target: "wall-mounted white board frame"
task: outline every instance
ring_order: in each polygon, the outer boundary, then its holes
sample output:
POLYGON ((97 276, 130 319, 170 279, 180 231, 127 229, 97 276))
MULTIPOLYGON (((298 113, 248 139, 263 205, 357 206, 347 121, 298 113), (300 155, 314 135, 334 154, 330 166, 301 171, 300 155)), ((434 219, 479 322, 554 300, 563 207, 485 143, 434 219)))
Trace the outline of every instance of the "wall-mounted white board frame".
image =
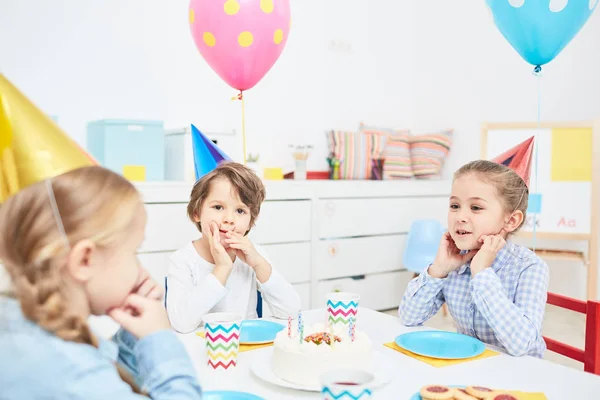
POLYGON ((537 238, 562 241, 586 241, 588 245, 587 257, 572 257, 568 251, 560 252, 536 249, 536 253, 542 257, 580 258, 587 265, 587 299, 597 299, 599 258, 600 234, 599 218, 600 200, 600 121, 584 122, 487 122, 481 126, 481 159, 491 159, 530 137, 535 135, 535 144, 538 155, 537 162, 533 162, 530 181, 530 194, 541 194, 541 209, 539 214, 530 214, 527 219, 527 223, 517 235, 526 238, 533 238, 533 223, 536 223, 535 234, 537 238))

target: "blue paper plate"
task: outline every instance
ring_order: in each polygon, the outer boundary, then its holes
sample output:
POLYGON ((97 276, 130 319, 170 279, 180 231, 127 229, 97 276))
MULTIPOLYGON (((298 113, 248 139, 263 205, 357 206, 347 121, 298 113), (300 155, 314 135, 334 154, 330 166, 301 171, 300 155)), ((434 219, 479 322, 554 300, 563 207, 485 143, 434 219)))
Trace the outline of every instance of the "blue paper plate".
POLYGON ((266 320, 243 320, 241 326, 240 339, 240 343, 245 344, 261 344, 273 342, 277 333, 284 329, 284 325, 274 322, 266 320))
POLYGON ((263 398, 249 393, 244 392, 232 391, 208 391, 203 393, 202 399, 205 400, 264 400, 263 398))
POLYGON ((395 344, 413 353, 424 356, 442 359, 462 359, 474 357, 483 353, 485 349, 485 345, 478 339, 458 333, 441 331, 420 331, 403 334, 395 338, 395 344))

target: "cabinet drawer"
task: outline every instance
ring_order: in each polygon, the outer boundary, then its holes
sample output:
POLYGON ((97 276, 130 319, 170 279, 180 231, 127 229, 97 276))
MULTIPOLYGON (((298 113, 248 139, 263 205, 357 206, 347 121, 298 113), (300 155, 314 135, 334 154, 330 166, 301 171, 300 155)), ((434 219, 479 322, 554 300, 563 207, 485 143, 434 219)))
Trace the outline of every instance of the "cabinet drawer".
POLYGON ((410 225, 414 219, 438 219, 446 227, 448 202, 447 197, 412 197, 410 198, 382 198, 360 199, 344 199, 322 200, 318 202, 318 216, 320 223, 319 238, 332 238, 367 235, 404 233, 408 232, 410 225))
POLYGON ((265 201, 262 206, 260 214, 250 234, 250 238, 256 243, 265 244, 310 241, 311 235, 311 201, 265 201))
POLYGON ((187 203, 170 203, 166 204, 146 204, 147 216, 148 214, 145 238, 140 250, 141 252, 154 251, 172 251, 184 246, 188 242, 199 238, 201 235, 194 224, 188 218, 186 213, 187 203))
POLYGON ((324 307, 326 295, 331 292, 341 291, 354 292, 361 295, 360 306, 376 310, 384 310, 397 308, 403 295, 408 283, 413 278, 413 273, 408 271, 398 271, 379 274, 366 275, 363 279, 356 279, 348 278, 320 281, 318 283, 317 295, 315 299, 319 302, 312 307, 324 307))
MULTIPOLYGON (((302 310, 306 310, 310 309, 310 283, 304 283, 302 284, 294 284, 292 285, 299 295, 301 300, 301 304, 302 310)), ((263 301, 263 318, 272 317, 272 313, 269 306, 263 301)))
POLYGON ((402 268, 402 255, 404 247, 405 234, 397 235, 342 239, 336 240, 322 240, 318 242, 317 251, 317 279, 328 279, 347 276, 363 275, 381 272, 398 270, 402 268))
POLYGON ((310 268, 311 264, 310 249, 310 242, 304 243, 295 243, 285 244, 263 245, 261 246, 266 252, 269 259, 274 267, 291 283, 301 283, 310 281, 310 268))
POLYGON ((303 310, 307 310, 311 308, 310 288, 310 284, 308 283, 304 283, 302 284, 297 284, 291 285, 295 288, 299 295, 301 299, 301 306, 303 310))

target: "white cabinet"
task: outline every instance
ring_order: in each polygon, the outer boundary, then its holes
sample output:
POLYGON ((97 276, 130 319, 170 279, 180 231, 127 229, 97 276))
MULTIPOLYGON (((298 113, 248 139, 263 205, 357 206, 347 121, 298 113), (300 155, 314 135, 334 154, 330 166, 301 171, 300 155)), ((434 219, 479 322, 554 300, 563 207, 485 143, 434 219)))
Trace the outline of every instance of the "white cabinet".
POLYGON ((316 275, 317 279, 328 279, 360 275, 366 272, 374 273, 398 270, 402 268, 402 251, 404 247, 405 235, 388 235, 354 238, 346 238, 326 240, 320 240, 317 245, 317 264, 316 275))
POLYGON ((334 199, 322 200, 318 202, 319 238, 330 238, 369 235, 376 235, 400 233, 407 233, 411 223, 414 219, 425 218, 432 218, 437 219, 445 225, 448 205, 448 197, 419 197, 415 198, 371 198, 349 199, 334 199))
POLYGON ((263 245, 262 247, 265 251, 272 265, 276 267, 279 272, 291 283, 310 283, 311 251, 311 246, 309 241, 304 243, 291 243, 263 245))
POLYGON ((198 238, 200 234, 197 228, 188 218, 186 213, 187 203, 166 203, 164 204, 146 204, 147 220, 145 238, 140 250, 142 252, 173 251, 184 246, 189 241, 198 238))
POLYGON ((345 291, 354 292, 360 294, 360 305, 369 308, 377 310, 384 310, 398 307, 403 294, 408 282, 412 279, 413 273, 405 270, 380 274, 369 274, 356 278, 346 278, 320 281, 317 286, 317 293, 316 300, 324 305, 327 293, 345 291))
POLYGON ((250 238, 257 243, 288 243, 295 242, 310 241, 311 237, 311 202, 307 200, 300 200, 298 201, 265 201, 261 209, 260 215, 249 235, 250 238))
MULTIPOLYGON (((267 197, 261 208, 261 213, 249 235, 253 242, 263 248, 272 263, 299 293, 304 309, 324 307, 326 293, 333 291, 355 291, 361 295, 361 305, 379 310, 397 307, 406 286, 413 275, 402 268, 402 256, 406 235, 413 220, 420 218, 436 218, 445 225, 450 187, 450 181, 284 181, 265 181, 267 197)), ((192 184, 170 182, 162 183, 137 183, 144 199, 148 215, 146 237, 139 254, 140 261, 156 280, 163 281, 167 271, 169 258, 172 252, 201 235, 187 216, 186 209, 192 184)), ((268 307, 264 307, 265 316, 270 314, 268 307)))

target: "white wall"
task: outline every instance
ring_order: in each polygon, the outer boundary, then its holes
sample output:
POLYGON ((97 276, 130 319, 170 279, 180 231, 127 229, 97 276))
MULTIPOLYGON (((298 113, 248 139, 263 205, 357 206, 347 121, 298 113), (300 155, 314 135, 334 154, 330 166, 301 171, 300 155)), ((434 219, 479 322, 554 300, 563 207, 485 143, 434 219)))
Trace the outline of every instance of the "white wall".
MULTIPOLYGON (((414 126, 417 130, 437 129, 441 125, 454 127, 458 133, 445 173, 449 175, 461 165, 480 156, 480 127, 482 121, 537 121, 538 80, 532 73, 533 67, 525 62, 503 37, 495 26, 484 0, 457 1, 420 0, 414 2, 415 19, 414 110, 413 118, 414 126)), ((542 85, 541 118, 545 120, 590 120, 600 118, 600 102, 596 97, 600 92, 600 56, 600 15, 596 12, 570 44, 550 63, 543 67, 542 85)))
MULTIPOLYGON (((317 146, 309 161, 310 169, 326 169, 324 131, 330 128, 355 129, 358 122, 413 128, 417 133, 448 127, 456 128, 455 146, 444 173, 447 177, 462 163, 479 156, 479 128, 482 121, 534 120, 537 115, 537 80, 531 74, 532 67, 522 60, 496 29, 484 1, 453 2, 430 0, 292 0, 292 29, 285 51, 267 76, 245 95, 249 152, 260 152, 263 165, 293 167, 287 145, 304 141, 317 146)), ((61 126, 84 146, 86 121, 101 118, 163 119, 168 127, 181 127, 191 122, 208 132, 241 130, 240 103, 229 100, 235 93, 206 64, 194 46, 187 24, 188 0, 153 1, 133 0, 105 0, 97 3, 74 0, 7 0, 0 2, 0 69, 46 112, 58 115, 61 126)), ((556 59, 543 69, 542 119, 551 120, 590 119, 600 117, 600 104, 593 96, 600 91, 599 57, 600 17, 593 14, 585 27, 556 59)))
POLYGON ((107 117, 161 119, 166 117, 164 54, 167 43, 163 18, 167 11, 166 2, 152 2, 110 0, 100 1, 54 0, 2 0, 0 4, 0 70, 45 112, 58 116, 60 125, 81 144, 85 145, 85 130, 87 121, 107 117))
MULTIPOLYGON (((249 152, 260 152, 263 165, 293 167, 287 144, 303 141, 317 146, 309 161, 309 169, 326 169, 324 129, 355 129, 359 121, 387 126, 410 127, 417 133, 448 127, 456 128, 454 146, 443 175, 449 176, 458 166, 479 156, 481 121, 532 121, 537 117, 537 81, 531 74, 532 67, 522 60, 496 29, 484 1, 396 0, 292 0, 292 33, 282 56, 265 78, 246 94, 249 152)), ((187 0, 152 1, 136 0, 83 1, 79 0, 0 0, 0 70, 48 114, 57 115, 64 129, 84 146, 86 121, 102 118, 164 119, 167 127, 179 127, 192 122, 207 131, 240 131, 240 103, 229 100, 236 92, 221 81, 197 52, 187 26, 187 0)), ((558 57, 543 69, 542 118, 546 120, 572 120, 600 118, 600 102, 594 96, 600 92, 600 17, 595 13, 577 36, 558 57)))
MULTIPOLYGON (((193 123, 207 132, 241 131, 241 104, 230 100, 235 91, 220 80, 196 50, 188 28, 188 0, 153 1, 133 0, 108 0, 100 2, 24 0, 0 2, 0 70, 44 110, 59 117, 59 122, 80 144, 85 145, 85 126, 88 120, 108 117, 119 118, 163 119, 168 127, 180 127, 193 123)), ((410 125, 412 113, 412 89, 413 3, 409 1, 385 0, 370 2, 359 0, 292 0, 292 28, 289 40, 281 57, 264 79, 246 94, 246 116, 249 153, 260 152, 263 165, 292 168, 291 156, 287 146, 291 143, 308 143, 317 146, 309 161, 309 169, 327 169, 324 130, 330 128, 355 129, 360 121, 405 127, 410 125)))

